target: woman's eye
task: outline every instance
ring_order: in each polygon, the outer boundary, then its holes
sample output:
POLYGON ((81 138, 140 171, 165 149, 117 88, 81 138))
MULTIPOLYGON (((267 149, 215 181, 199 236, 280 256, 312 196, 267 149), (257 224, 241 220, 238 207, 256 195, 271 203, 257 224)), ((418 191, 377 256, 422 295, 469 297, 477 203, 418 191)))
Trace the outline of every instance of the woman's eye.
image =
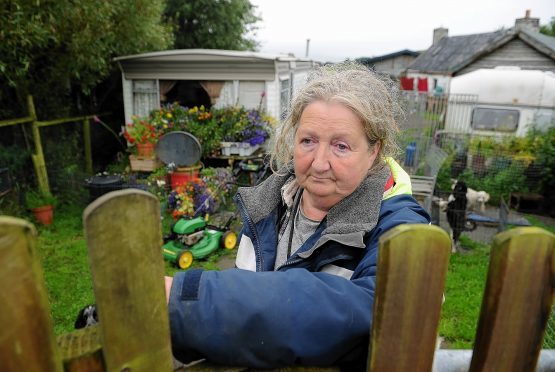
POLYGON ((338 150, 343 152, 348 150, 349 149, 347 145, 343 143, 339 143, 334 146, 338 149, 338 150))
POLYGON ((302 144, 309 145, 307 144, 312 144, 313 142, 314 141, 310 138, 305 138, 301 139, 300 143, 302 144))

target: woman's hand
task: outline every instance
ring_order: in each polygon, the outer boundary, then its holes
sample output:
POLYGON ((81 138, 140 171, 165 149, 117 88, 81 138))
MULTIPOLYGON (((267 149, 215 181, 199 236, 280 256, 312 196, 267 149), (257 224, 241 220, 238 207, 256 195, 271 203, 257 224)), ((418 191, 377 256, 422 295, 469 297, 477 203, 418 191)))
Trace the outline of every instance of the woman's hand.
POLYGON ((168 305, 169 301, 169 300, 171 288, 173 281, 173 277, 165 276, 165 285, 166 301, 168 305))

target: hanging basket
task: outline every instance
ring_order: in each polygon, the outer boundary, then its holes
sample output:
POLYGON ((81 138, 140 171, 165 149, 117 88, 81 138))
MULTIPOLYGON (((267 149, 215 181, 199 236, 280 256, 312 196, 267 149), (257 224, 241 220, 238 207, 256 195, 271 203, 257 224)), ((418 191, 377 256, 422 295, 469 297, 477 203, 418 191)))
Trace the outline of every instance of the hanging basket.
POLYGON ((47 205, 40 207, 31 209, 37 221, 44 225, 48 225, 52 224, 54 215, 54 209, 53 205, 47 205))

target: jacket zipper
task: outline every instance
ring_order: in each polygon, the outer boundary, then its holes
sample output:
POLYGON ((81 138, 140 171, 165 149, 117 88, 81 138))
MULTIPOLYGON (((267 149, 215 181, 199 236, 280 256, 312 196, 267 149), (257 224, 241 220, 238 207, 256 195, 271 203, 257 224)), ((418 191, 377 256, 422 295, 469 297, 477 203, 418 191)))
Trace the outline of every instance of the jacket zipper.
POLYGON ((235 199, 240 209, 241 214, 243 217, 244 221, 246 221, 252 234, 253 247, 255 251, 256 263, 256 272, 262 271, 262 260, 260 250, 260 246, 259 244, 255 227, 247 212, 241 197, 240 195, 237 195, 235 199))

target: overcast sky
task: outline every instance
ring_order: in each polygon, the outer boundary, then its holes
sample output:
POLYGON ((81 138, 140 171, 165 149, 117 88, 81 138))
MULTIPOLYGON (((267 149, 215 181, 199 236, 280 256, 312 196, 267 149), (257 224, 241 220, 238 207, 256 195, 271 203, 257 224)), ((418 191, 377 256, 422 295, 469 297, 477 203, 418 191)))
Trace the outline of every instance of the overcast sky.
POLYGON ((310 38, 309 57, 319 61, 341 61, 347 58, 355 58, 363 56, 372 57, 407 49, 418 51, 428 48, 432 41, 433 29, 439 27, 449 28, 449 36, 465 35, 495 31, 499 29, 512 27, 516 18, 524 17, 526 9, 530 9, 532 17, 539 18, 541 25, 547 24, 555 14, 555 0, 398 0, 250 0, 252 4, 257 6, 257 13, 262 17, 256 37, 261 43, 260 51, 271 53, 293 53, 298 57, 304 57, 306 50, 306 40, 310 38))

